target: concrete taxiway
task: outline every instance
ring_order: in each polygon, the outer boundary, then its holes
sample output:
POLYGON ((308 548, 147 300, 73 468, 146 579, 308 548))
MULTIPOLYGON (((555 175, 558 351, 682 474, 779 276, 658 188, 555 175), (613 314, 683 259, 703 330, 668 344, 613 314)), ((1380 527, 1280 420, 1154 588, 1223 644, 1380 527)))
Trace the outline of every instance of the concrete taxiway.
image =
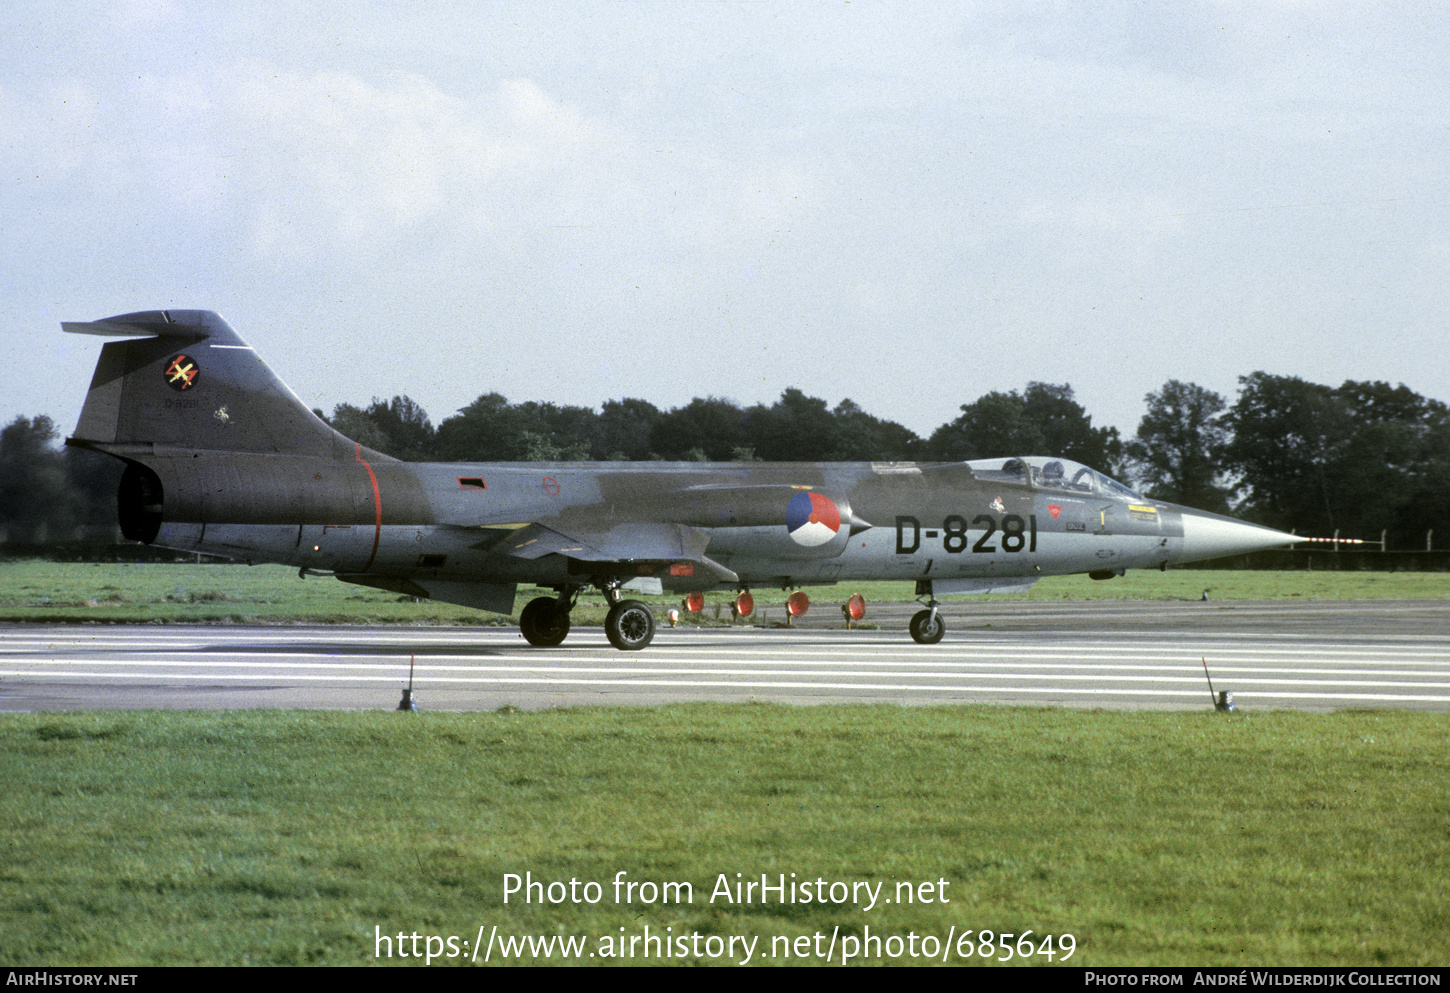
POLYGON ((534 649, 511 627, 18 626, 0 627, 0 711, 277 708, 388 709, 396 707, 415 657, 415 696, 424 710, 490 710, 510 703, 522 707, 659 704, 685 701, 884 702, 913 705, 983 703, 1115 708, 1209 709, 1205 661, 1216 689, 1231 690, 1240 709, 1396 708, 1450 712, 1450 600, 1249 602, 953 603, 946 608, 948 638, 936 646, 915 646, 903 629, 916 604, 875 606, 867 617, 881 629, 843 631, 839 618, 820 611, 793 629, 664 627, 643 653, 622 653, 608 646, 600 629, 577 628, 559 649, 534 649))

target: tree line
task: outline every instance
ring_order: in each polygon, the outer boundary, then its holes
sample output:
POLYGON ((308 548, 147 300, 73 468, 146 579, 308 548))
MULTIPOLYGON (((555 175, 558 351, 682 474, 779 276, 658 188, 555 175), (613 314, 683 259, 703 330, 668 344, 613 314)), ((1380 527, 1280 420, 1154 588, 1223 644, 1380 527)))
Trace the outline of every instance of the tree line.
MULTIPOLYGON (((1384 530, 1391 548, 1423 548, 1427 530, 1450 539, 1450 408, 1399 385, 1349 381, 1336 388, 1258 371, 1242 378, 1235 403, 1208 389, 1174 380, 1145 397, 1146 411, 1134 436, 1125 440, 1114 427, 1096 427, 1068 384, 1030 383, 1021 391, 992 392, 961 406, 959 415, 924 438, 897 423, 875 417, 847 399, 834 406, 791 387, 774 403, 745 406, 712 395, 666 411, 642 399, 607 400, 597 409, 534 401, 512 403, 496 392, 483 395, 435 427, 425 410, 405 395, 315 412, 348 437, 378 451, 407 461, 950 461, 1028 454, 1052 454, 1094 466, 1137 487, 1150 497, 1235 516, 1303 534, 1377 539, 1384 530)), ((119 461, 59 444, 59 435, 50 417, 18 417, 0 433, 0 525, 10 546, 112 541, 119 461)))

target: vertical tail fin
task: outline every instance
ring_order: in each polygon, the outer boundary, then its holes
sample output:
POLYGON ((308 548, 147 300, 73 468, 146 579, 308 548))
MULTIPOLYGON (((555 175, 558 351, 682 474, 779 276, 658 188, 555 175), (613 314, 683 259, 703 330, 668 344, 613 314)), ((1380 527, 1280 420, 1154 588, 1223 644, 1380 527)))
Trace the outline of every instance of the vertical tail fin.
POLYGON ((125 337, 131 340, 108 343, 103 348, 72 443, 118 454, 144 446, 240 452, 355 458, 355 445, 325 423, 280 381, 219 314, 201 309, 130 313, 87 323, 65 322, 61 327, 69 332, 125 337))

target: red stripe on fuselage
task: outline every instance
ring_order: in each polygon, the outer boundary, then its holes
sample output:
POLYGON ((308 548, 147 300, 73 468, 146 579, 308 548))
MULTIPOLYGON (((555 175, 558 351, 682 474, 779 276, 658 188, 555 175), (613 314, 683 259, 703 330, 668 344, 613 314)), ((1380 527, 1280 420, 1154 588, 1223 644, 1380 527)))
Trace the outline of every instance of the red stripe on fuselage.
POLYGON ((356 460, 364 466, 370 478, 375 506, 375 532, 371 555, 362 571, 367 571, 373 563, 376 557, 380 540, 382 514, 380 492, 376 477, 370 464, 361 457, 361 444, 356 442, 356 460))

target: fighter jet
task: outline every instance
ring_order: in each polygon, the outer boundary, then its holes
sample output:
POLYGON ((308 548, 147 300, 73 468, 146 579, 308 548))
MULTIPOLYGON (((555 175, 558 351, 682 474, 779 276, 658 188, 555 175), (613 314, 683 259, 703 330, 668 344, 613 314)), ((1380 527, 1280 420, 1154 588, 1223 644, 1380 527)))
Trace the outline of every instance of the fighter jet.
POLYGON ((611 605, 604 625, 609 641, 620 650, 643 650, 655 635, 655 617, 648 604, 625 595, 735 590, 746 614, 752 588, 797 588, 854 580, 912 580, 923 607, 910 622, 910 635, 922 645, 940 641, 945 631, 937 596, 1027 589, 1043 575, 1086 573, 1095 578, 1292 544, 1299 539, 1281 532, 1151 499, 1087 466, 1062 458, 1026 455, 953 463, 406 463, 367 448, 336 432, 293 394, 217 313, 200 310, 161 310, 61 325, 65 331, 126 338, 104 345, 71 445, 103 452, 126 463, 117 498, 120 528, 128 540, 255 563, 279 563, 357 584, 509 615, 520 583, 555 591, 528 603, 519 616, 523 636, 534 646, 557 646, 569 633, 570 612, 583 589, 598 588, 611 605))

